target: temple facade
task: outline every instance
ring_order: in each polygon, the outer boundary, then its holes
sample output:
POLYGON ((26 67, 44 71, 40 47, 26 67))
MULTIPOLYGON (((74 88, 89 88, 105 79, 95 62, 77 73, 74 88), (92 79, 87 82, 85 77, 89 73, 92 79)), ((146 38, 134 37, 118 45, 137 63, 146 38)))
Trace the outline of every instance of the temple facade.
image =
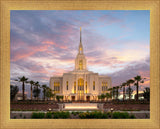
POLYGON ((98 100, 98 95, 104 94, 107 93, 107 89, 112 87, 112 82, 110 77, 106 76, 101 76, 97 73, 92 72, 87 70, 87 61, 83 52, 83 47, 81 37, 81 28, 80 30, 80 41, 78 49, 78 53, 75 60, 75 68, 74 70, 67 73, 63 73, 63 76, 56 76, 50 77, 50 88, 53 89, 55 94, 57 95, 61 95, 65 96, 62 98, 65 100, 73 100, 71 101, 78 100, 83 100, 87 101, 94 100, 98 100))

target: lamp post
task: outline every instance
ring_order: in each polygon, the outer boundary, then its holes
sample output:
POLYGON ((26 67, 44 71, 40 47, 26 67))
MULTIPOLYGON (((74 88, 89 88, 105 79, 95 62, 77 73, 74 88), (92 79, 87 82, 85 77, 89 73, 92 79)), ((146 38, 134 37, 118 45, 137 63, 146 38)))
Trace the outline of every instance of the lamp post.
POLYGON ((111 108, 110 107, 111 115, 111 119, 113 115, 113 110, 115 109, 111 108))

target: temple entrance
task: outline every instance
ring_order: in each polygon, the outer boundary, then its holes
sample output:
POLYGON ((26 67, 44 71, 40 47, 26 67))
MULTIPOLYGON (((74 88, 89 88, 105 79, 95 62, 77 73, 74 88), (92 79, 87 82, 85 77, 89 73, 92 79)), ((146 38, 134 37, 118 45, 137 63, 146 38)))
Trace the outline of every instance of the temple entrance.
POLYGON ((72 101, 75 101, 75 96, 73 96, 71 97, 72 101))
POLYGON ((78 81, 78 91, 77 100, 84 100, 84 81, 81 77, 78 81))
POLYGON ((90 96, 86 96, 86 101, 90 101, 90 96))

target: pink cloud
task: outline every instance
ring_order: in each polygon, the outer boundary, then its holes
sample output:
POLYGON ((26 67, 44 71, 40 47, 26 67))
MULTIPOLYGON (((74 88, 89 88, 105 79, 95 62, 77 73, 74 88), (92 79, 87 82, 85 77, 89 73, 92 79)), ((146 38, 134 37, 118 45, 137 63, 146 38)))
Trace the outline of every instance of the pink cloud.
POLYGON ((44 44, 55 45, 57 44, 51 41, 44 41, 42 43, 44 44))
POLYGON ((41 42, 44 44, 55 45, 53 46, 58 47, 62 49, 67 49, 67 46, 62 45, 58 45, 58 44, 52 41, 45 41, 41 42))
MULTIPOLYGON (((15 61, 29 57, 38 52, 42 52, 47 50, 50 45, 45 45, 41 46, 33 46, 35 47, 31 46, 24 46, 24 48, 19 48, 18 50, 14 51, 13 55, 12 56, 11 61, 15 62, 13 61, 15 61)), ((22 44, 24 44, 23 41, 22 44)), ((19 44, 21 44, 20 42, 19 44)))

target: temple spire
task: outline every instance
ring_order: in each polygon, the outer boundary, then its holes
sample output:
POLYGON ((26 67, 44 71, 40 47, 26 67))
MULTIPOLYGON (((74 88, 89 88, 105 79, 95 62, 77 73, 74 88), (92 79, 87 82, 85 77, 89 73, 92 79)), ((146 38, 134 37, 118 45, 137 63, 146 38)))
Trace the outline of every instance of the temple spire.
POLYGON ((80 44, 81 42, 81 26, 80 28, 80 44))
POLYGON ((83 54, 83 49, 81 36, 81 26, 80 28, 80 39, 79 50, 79 54, 83 54))

